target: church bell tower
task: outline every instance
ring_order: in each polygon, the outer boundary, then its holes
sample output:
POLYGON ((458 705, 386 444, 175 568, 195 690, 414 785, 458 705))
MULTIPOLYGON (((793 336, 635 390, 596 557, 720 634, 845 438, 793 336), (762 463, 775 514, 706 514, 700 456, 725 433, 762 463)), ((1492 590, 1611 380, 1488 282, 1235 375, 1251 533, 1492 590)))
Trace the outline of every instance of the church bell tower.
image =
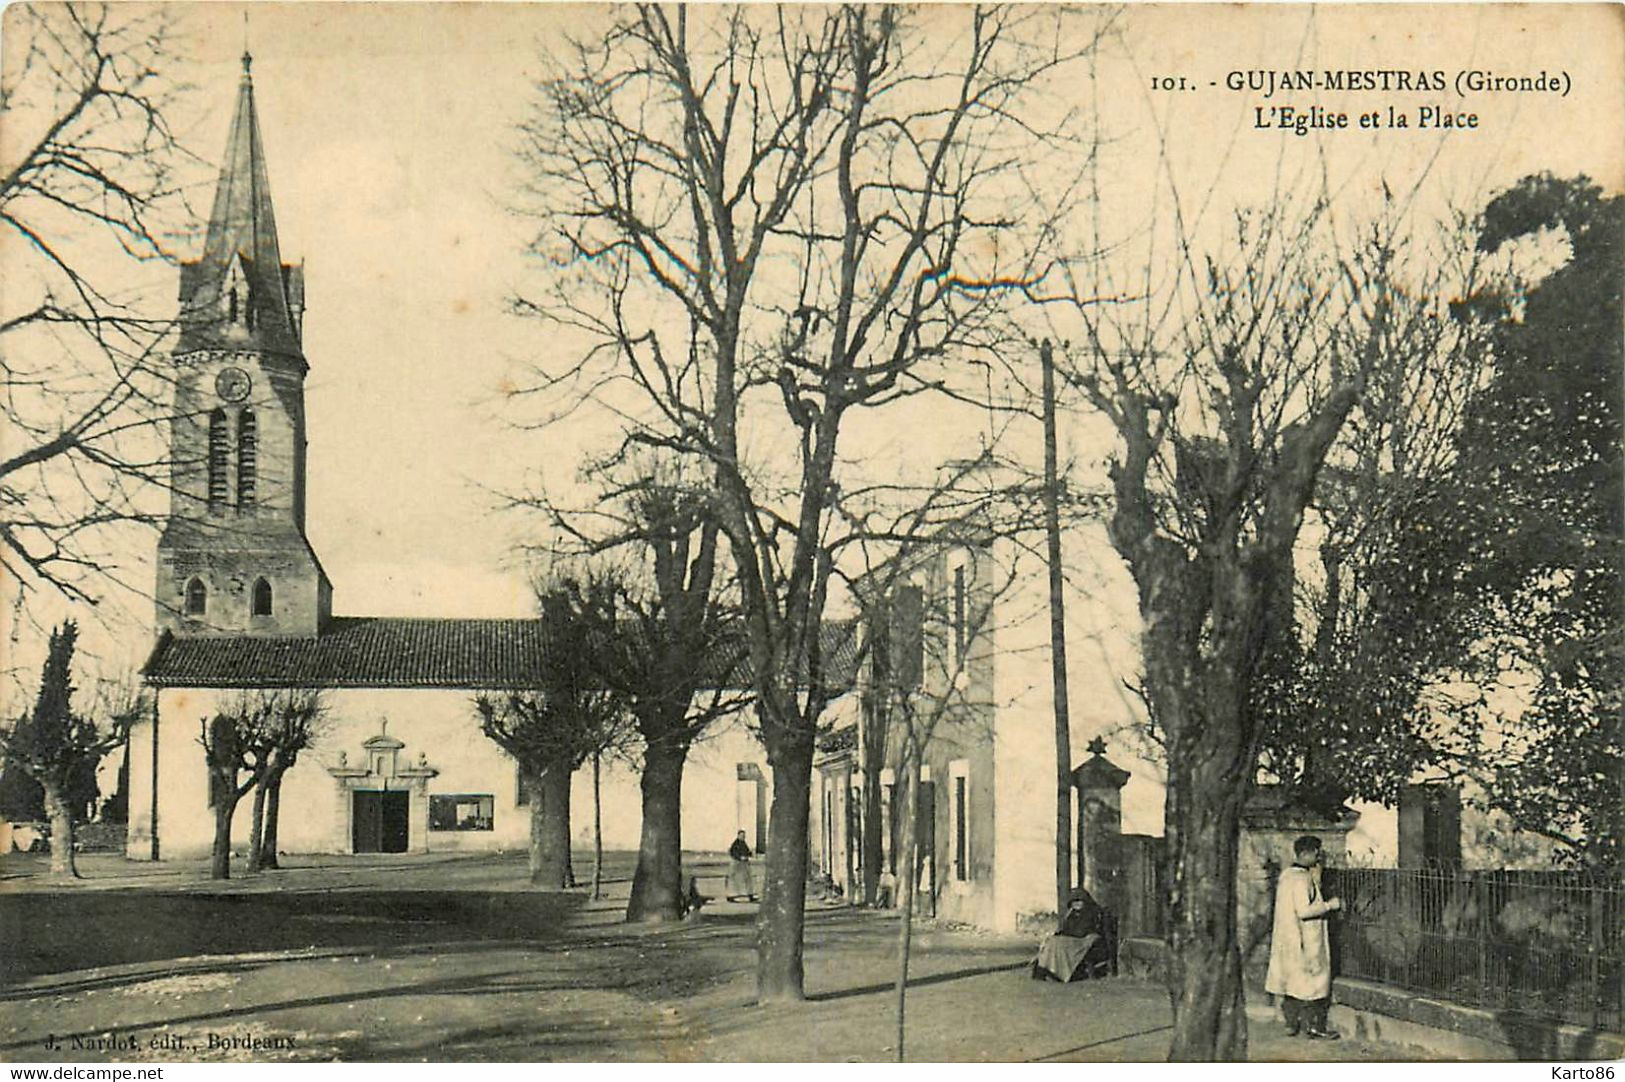
POLYGON ((253 634, 312 637, 320 633, 331 614, 331 585, 305 535, 306 470, 305 361, 302 345, 304 269, 281 260, 251 75, 251 57, 245 53, 238 96, 200 260, 180 266, 179 340, 175 350, 175 408, 171 428, 172 482, 170 515, 158 544, 157 621, 159 630, 180 634, 253 634))

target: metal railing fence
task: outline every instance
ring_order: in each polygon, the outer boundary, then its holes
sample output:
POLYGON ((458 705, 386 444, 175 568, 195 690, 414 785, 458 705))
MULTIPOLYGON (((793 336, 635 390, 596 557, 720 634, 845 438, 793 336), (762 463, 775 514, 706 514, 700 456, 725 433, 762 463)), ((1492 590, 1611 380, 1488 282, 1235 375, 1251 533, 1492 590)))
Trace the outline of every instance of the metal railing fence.
POLYGON ((1621 978, 1625 963, 1625 885, 1619 877, 1560 871, 1464 871, 1457 869, 1384 869, 1339 868, 1326 871, 1326 892, 1344 898, 1345 910, 1333 923, 1334 974, 1392 984, 1463 1004, 1610 1031, 1625 1031, 1621 978))

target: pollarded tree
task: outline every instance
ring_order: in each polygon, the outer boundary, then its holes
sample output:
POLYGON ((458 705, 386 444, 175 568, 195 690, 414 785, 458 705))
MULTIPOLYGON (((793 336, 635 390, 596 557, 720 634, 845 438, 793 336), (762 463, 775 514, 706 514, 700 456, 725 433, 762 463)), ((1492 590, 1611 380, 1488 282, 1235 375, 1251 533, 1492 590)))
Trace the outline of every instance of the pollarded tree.
POLYGON ((1005 303, 1038 276, 1036 249, 1051 214, 1035 200, 1023 169, 1063 145, 1043 141, 1059 109, 1045 81, 1093 45, 1093 25, 1075 34, 1070 11, 1035 8, 772 7, 668 8, 645 5, 619 12, 606 32, 558 54, 521 152, 547 230, 534 247, 555 268, 552 293, 521 305, 586 339, 567 367, 548 372, 549 387, 578 391, 626 420, 628 438, 698 461, 714 476, 715 514, 732 556, 761 732, 774 780, 758 946, 758 996, 762 1002, 803 997, 804 894, 813 742, 832 689, 823 636, 825 606, 841 551, 851 540, 836 506, 864 482, 841 459, 842 434, 855 413, 925 394, 978 398, 1011 343, 1005 303))
POLYGON ((602 578, 583 582, 561 578, 543 589, 539 600, 544 641, 542 662, 531 690, 481 696, 474 701, 484 734, 515 759, 530 807, 529 877, 532 884, 558 890, 575 885, 570 856, 570 796, 572 775, 591 756, 622 746, 627 738, 627 706, 622 694, 603 680, 600 658, 617 648, 603 638, 603 629, 615 627, 616 589, 602 578))
POLYGON ((1174 1019, 1171 1060, 1245 1059, 1246 1039, 1235 894, 1240 815, 1257 768, 1263 718, 1255 699, 1268 628, 1284 583, 1291 583, 1294 542, 1327 456, 1376 372, 1417 364, 1432 351, 1459 348, 1446 298, 1414 286, 1436 282, 1434 268, 1407 266, 1401 214, 1391 209, 1352 240, 1338 229, 1327 200, 1313 195, 1305 202, 1286 197, 1265 212, 1240 212, 1227 243, 1208 248, 1182 238, 1169 285, 1151 304, 1082 308, 1089 339, 1076 351, 1074 380, 1117 431, 1118 447, 1109 471, 1115 501, 1107 533, 1136 581, 1142 624, 1143 691, 1167 758, 1166 824, 1171 912, 1169 975, 1174 1019), (1418 294, 1428 301, 1414 307, 1400 300, 1418 294))
POLYGON ((690 748, 716 722, 739 710, 748 699, 741 691, 743 650, 734 611, 723 603, 717 567, 719 529, 707 495, 653 482, 640 484, 626 494, 638 546, 646 548, 650 589, 623 589, 616 637, 620 643, 602 670, 607 682, 621 691, 642 742, 640 779, 642 814, 639 853, 627 909, 627 920, 674 920, 682 914, 681 778, 690 748))
POLYGON ((93 795, 96 765, 109 752, 125 743, 130 726, 140 715, 139 697, 109 715, 103 723, 73 710, 72 665, 78 626, 71 619, 52 632, 35 709, 0 735, 0 755, 9 767, 17 767, 40 785, 44 809, 51 823, 51 874, 57 877, 78 877, 74 851, 74 817, 70 794, 75 783, 89 775, 93 795))
POLYGON ((273 738, 281 711, 281 693, 261 690, 243 690, 223 700, 212 717, 201 720, 199 742, 204 749, 209 778, 209 805, 215 814, 210 873, 211 879, 230 879, 232 829, 235 812, 243 796, 257 790, 252 842, 257 846, 260 840, 260 820, 264 790, 260 787, 270 767, 274 747, 273 738))
POLYGON ((315 689, 288 689, 268 692, 268 714, 264 736, 269 748, 265 768, 256 787, 253 809, 254 828, 251 834, 250 872, 278 866, 277 851, 281 788, 285 774, 295 766, 301 753, 314 745, 326 728, 327 712, 320 691, 315 689))
POLYGON ((581 611, 582 619, 615 620, 594 631, 609 648, 595 655, 598 677, 622 694, 642 745, 637 760, 641 794, 640 844, 626 913, 628 921, 676 921, 684 914, 681 824, 681 781, 690 749, 714 723, 740 709, 749 698, 741 689, 743 649, 736 611, 725 603, 725 552, 706 486, 682 478, 681 463, 663 463, 624 447, 591 469, 600 479, 631 475, 625 483, 611 482, 590 507, 563 507, 540 494, 514 501, 545 513, 550 529, 549 555, 596 562, 608 568, 618 605, 581 611))

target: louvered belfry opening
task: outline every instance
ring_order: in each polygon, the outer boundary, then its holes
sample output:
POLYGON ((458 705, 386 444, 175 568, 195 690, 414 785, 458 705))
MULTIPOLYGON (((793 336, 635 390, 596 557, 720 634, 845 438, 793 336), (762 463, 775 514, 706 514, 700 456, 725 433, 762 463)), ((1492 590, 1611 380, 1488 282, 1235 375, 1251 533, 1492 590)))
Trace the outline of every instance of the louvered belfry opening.
POLYGON ((208 499, 211 506, 217 508, 225 504, 229 496, 227 472, 229 451, 228 441, 227 420, 224 410, 216 409, 210 413, 208 439, 208 499))
POLYGON ((237 469, 238 475, 237 504, 240 509, 252 508, 256 500, 257 450, 257 425, 255 414, 249 410, 243 410, 238 423, 238 454, 237 469))

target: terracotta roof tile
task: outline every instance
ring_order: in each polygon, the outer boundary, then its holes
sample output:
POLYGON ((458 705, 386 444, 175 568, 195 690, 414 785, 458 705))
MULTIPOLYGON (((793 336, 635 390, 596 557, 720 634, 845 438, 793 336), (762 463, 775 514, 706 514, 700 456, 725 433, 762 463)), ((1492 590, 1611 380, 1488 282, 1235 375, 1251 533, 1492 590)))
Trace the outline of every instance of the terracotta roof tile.
MULTIPOLYGON (((520 689, 532 686, 545 646, 540 619, 453 619, 334 617, 318 637, 220 636, 177 637, 166 632, 159 640, 142 671, 149 685, 157 687, 302 687, 520 689)), ((826 623, 824 639, 834 686, 850 687, 855 675, 858 648, 856 631, 849 622, 826 623)), ((749 678, 747 665, 732 675, 741 684, 749 678)))

